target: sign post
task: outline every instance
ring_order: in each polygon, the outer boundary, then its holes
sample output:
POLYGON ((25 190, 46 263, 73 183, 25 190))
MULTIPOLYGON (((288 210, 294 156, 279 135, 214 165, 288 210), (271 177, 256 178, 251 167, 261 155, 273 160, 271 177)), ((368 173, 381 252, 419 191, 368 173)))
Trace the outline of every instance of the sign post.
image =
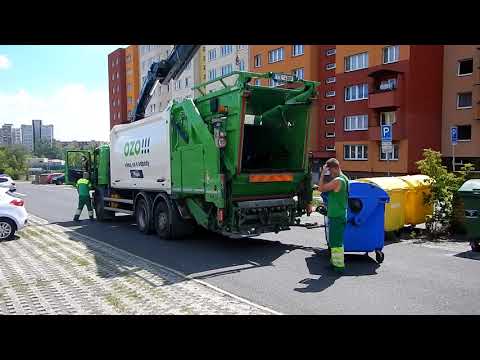
POLYGON ((386 153, 387 159, 387 166, 388 176, 390 176, 390 160, 391 154, 393 150, 392 139, 393 139, 392 132, 392 125, 382 125, 381 128, 381 136, 382 148, 382 152, 386 153))
POLYGON ((455 171, 455 146, 457 145, 458 139, 458 127, 454 126, 455 127, 451 127, 451 133, 450 131, 451 136, 452 152, 452 167, 454 173, 455 171))

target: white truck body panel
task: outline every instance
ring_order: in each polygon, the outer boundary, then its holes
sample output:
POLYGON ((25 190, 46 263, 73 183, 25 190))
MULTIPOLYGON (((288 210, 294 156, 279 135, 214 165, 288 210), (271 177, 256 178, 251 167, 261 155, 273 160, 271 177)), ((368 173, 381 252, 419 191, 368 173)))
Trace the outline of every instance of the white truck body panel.
POLYGON ((170 111, 172 102, 165 110, 142 120, 127 124, 117 125, 112 128, 110 136, 110 151, 111 187, 121 189, 132 189, 147 190, 171 192, 171 166, 170 143, 170 111))

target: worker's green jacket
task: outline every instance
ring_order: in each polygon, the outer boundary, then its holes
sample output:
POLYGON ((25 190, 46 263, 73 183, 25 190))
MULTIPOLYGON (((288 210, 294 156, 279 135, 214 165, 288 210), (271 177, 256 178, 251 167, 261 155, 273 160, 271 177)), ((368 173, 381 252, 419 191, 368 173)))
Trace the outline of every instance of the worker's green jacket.
POLYGON ((90 193, 91 185, 90 181, 87 179, 82 178, 77 181, 76 185, 79 195, 79 197, 90 197, 90 193))

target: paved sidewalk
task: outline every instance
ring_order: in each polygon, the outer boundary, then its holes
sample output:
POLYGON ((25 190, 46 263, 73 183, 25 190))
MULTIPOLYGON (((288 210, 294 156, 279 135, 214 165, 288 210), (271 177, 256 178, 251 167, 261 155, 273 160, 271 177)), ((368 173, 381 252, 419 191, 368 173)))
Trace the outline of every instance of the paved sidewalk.
POLYGON ((13 240, 0 242, 0 314, 277 314, 274 311, 257 305, 199 281, 189 279, 174 271, 104 243, 62 227, 54 225, 34 216, 30 216, 30 225, 18 233, 19 237, 13 240))

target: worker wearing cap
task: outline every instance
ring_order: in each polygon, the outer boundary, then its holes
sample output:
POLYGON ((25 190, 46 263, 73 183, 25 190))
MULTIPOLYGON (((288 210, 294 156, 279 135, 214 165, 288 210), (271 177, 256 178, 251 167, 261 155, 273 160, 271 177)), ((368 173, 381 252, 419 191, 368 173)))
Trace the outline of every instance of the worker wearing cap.
POLYGON ((323 193, 327 191, 328 195, 327 217, 328 219, 328 240, 331 252, 331 263, 335 271, 341 272, 345 269, 344 258, 344 231, 346 226, 347 220, 348 192, 348 184, 349 180, 347 176, 342 173, 338 159, 333 158, 328 160, 322 169, 318 186, 318 190, 323 193), (330 175, 332 180, 325 183, 325 177, 330 175))
POLYGON ((84 206, 87 205, 88 213, 90 220, 94 220, 90 195, 90 191, 92 187, 89 178, 89 172, 84 172, 82 178, 77 181, 76 185, 79 196, 78 207, 74 217, 74 221, 79 221, 79 218, 84 206))

